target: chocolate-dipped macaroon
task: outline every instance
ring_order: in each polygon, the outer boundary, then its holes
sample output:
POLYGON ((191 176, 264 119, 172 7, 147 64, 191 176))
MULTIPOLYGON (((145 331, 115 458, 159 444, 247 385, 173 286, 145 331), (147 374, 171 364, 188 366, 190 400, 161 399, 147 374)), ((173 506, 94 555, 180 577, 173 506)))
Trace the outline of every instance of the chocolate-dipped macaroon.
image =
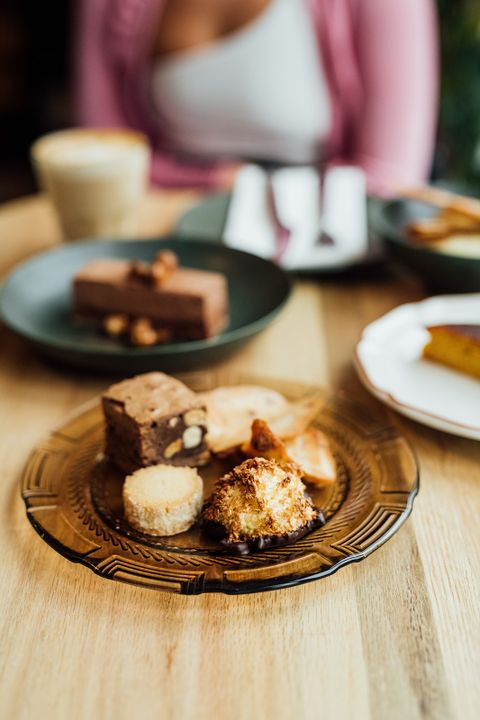
POLYGON ((206 534, 216 539, 227 549, 242 554, 293 542, 324 523, 322 513, 315 508, 311 499, 305 492, 299 469, 295 463, 280 465, 274 461, 258 457, 244 461, 219 480, 213 493, 203 508, 203 529, 206 534))

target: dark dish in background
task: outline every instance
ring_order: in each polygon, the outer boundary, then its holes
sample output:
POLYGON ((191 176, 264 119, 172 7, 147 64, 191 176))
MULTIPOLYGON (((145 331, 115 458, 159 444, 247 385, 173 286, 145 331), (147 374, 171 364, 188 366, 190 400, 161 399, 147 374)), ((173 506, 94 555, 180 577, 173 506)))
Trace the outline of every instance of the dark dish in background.
POLYGON ((0 309, 4 322, 12 329, 29 340, 46 355, 67 364, 103 372, 132 374, 152 369, 189 369, 214 362, 228 355, 266 327, 278 313, 288 298, 290 291, 290 282, 287 275, 274 264, 250 254, 203 241, 170 239, 130 241, 93 241, 68 244, 43 253, 17 267, 6 280, 0 296, 0 309), (74 275, 88 261, 106 257, 150 262, 160 250, 174 250, 181 264, 189 267, 223 273, 227 278, 229 297, 229 323, 219 335, 207 339, 177 342, 145 348, 123 346, 114 340, 99 334, 96 325, 77 325, 72 322, 71 282, 74 275))
MULTIPOLYGON (((219 244, 224 244, 224 233, 228 215, 231 197, 231 193, 218 193, 207 197, 183 214, 178 221, 175 231, 178 236, 188 238, 196 237, 219 244)), ((369 229, 367 247, 364 255, 354 261, 345 262, 340 256, 337 263, 318 264, 306 270, 295 270, 296 275, 335 275, 355 268, 359 269, 380 263, 383 259, 381 248, 370 221, 370 214, 376 201, 367 197, 367 212, 369 229)), ((319 243, 328 246, 334 246, 335 242, 331 237, 326 238, 319 227, 319 243)), ((279 235, 282 242, 282 254, 276 259, 280 259, 285 249, 285 228, 281 228, 279 235)))
POLYGON ((370 221, 372 230, 383 239, 389 254, 401 263, 420 276, 428 288, 435 292, 480 292, 480 257, 470 257, 440 252, 432 244, 420 243, 413 238, 410 229, 412 225, 424 220, 436 220, 440 209, 433 204, 403 197, 387 201, 378 200, 372 201, 370 209, 370 221))
MULTIPOLYGON (((406 198, 383 200, 376 198, 368 198, 367 206, 369 234, 369 240, 371 251, 360 264, 365 265, 379 262, 381 258, 378 251, 379 242, 383 242, 388 256, 402 264, 421 277, 428 288, 435 292, 473 292, 480 291, 480 258, 442 254, 427 245, 412 241, 407 228, 418 220, 436 218, 439 209, 428 203, 406 198)), ((195 231, 199 238, 221 243, 228 210, 229 194, 220 194, 209 197, 183 215, 177 226, 177 234, 188 237, 195 231)), ((316 268, 314 273, 327 274, 343 272, 348 269, 344 264, 333 268, 316 268)))

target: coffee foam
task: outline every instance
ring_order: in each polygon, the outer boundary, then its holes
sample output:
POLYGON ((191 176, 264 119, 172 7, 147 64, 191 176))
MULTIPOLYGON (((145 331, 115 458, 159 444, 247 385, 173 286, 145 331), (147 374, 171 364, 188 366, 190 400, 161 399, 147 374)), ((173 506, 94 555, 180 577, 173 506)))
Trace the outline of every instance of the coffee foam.
POLYGON ((73 129, 50 134, 39 139, 32 147, 32 160, 41 189, 48 194, 56 209, 65 239, 79 239, 89 237, 133 237, 137 228, 139 206, 146 189, 150 155, 150 148, 144 136, 129 130, 73 129))
POLYGON ((106 130, 88 130, 81 129, 62 131, 46 136, 35 143, 32 149, 33 160, 38 164, 50 166, 52 170, 99 172, 113 170, 120 164, 144 162, 149 149, 145 139, 141 134, 128 131, 106 130))

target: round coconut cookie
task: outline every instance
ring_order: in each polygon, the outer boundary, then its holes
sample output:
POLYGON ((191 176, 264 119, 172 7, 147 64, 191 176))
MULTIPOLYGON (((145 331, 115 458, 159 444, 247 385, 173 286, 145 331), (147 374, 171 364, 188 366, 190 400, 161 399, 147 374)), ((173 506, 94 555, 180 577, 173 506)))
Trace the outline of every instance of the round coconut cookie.
POLYGON ((203 482, 196 469, 187 467, 176 467, 169 465, 155 465, 140 469, 127 477, 123 489, 124 508, 127 520, 135 528, 151 535, 169 536, 186 531, 194 524, 201 509, 203 493, 203 482))

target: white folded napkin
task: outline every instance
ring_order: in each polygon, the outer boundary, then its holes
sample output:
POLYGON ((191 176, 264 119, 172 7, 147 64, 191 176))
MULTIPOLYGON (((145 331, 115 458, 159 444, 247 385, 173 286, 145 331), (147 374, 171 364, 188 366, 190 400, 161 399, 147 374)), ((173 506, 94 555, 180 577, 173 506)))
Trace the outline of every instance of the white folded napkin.
MULTIPOLYGON (((286 168, 273 171, 272 180, 278 214, 282 223, 292 231, 290 242, 281 260, 281 265, 290 270, 326 268, 350 263, 362 258, 368 250, 365 177, 362 171, 354 167, 341 167, 328 170, 324 178, 323 209, 320 204, 319 174, 315 169, 309 166, 305 167, 286 168), (322 245, 317 242, 322 230, 330 235, 334 241, 334 245, 322 245)), ((224 232, 224 241, 229 246, 248 251, 266 258, 273 257, 276 249, 275 234, 267 199, 267 172, 258 166, 248 164, 238 173, 233 191, 224 232)))

